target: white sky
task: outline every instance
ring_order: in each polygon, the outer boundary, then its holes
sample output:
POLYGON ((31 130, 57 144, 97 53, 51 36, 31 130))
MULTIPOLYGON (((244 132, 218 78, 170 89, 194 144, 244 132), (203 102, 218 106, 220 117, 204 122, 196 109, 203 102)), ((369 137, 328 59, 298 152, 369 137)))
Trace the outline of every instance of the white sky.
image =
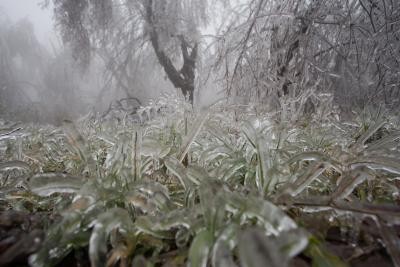
POLYGON ((1 16, 4 12, 13 23, 23 18, 27 18, 31 21, 34 26, 35 32, 40 43, 44 45, 49 45, 50 41, 54 35, 54 24, 52 18, 52 9, 51 7, 44 9, 42 9, 39 4, 44 0, 0 0, 0 10, 4 11, 0 15, 1 16))

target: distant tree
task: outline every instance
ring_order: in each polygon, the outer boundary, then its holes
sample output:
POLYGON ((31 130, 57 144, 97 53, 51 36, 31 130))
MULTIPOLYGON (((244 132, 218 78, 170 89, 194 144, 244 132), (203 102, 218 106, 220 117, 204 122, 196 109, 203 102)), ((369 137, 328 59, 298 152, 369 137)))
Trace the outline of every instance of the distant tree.
POLYGON ((73 49, 75 57, 79 60, 82 66, 87 66, 93 56, 94 52, 100 52, 107 57, 106 64, 111 72, 113 72, 116 79, 120 79, 125 75, 130 62, 141 56, 143 50, 150 44, 159 62, 171 83, 183 93, 193 104, 193 95, 195 87, 196 69, 196 62, 198 58, 200 37, 199 28, 207 23, 207 0, 178 0, 174 1, 164 0, 107 0, 99 1, 77 0, 53 0, 55 17, 64 42, 70 44, 73 49))
POLYGON ((339 0, 335 1, 323 0, 244 0, 232 8, 235 15, 226 19, 219 38, 221 48, 218 52, 217 64, 225 78, 227 93, 233 96, 243 96, 249 99, 266 100, 273 98, 280 100, 282 96, 289 95, 295 97, 309 89, 333 93, 337 104, 350 107, 384 103, 395 107, 398 103, 400 92, 400 10, 400 2, 389 0, 339 0))
POLYGON ((35 36, 33 26, 29 21, 25 19, 13 24, 4 19, 0 26, 0 107, 3 114, 7 113, 14 114, 26 106, 30 104, 32 97, 35 93, 39 79, 40 73, 43 67, 45 54, 35 36))
POLYGON ((67 48, 61 48, 52 55, 40 44, 36 38, 33 25, 28 20, 24 19, 15 23, 12 23, 5 20, 0 25, 0 113, 2 117, 7 117, 13 120, 58 123, 63 119, 77 116, 84 106, 81 95, 79 95, 78 91, 81 85, 81 78, 73 64, 71 53, 67 48))
POLYGON ((60 124, 65 119, 72 119, 88 111, 85 107, 85 100, 82 94, 82 78, 78 70, 74 66, 73 60, 70 49, 65 48, 55 52, 54 56, 49 57, 46 65, 41 75, 41 86, 39 92, 39 97, 38 101, 42 115, 41 119, 54 124, 60 124))

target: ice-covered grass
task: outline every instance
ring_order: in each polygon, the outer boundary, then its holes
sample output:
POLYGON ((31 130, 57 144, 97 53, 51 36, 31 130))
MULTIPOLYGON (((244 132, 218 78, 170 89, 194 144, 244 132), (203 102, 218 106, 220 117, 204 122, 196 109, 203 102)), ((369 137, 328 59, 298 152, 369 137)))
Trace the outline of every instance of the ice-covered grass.
POLYGON ((54 266, 69 254, 81 248, 87 248, 92 266, 131 266, 180 266, 288 266, 295 260, 319 266, 343 266, 372 247, 383 244, 395 265, 400 266, 399 237, 394 227, 400 223, 399 192, 400 159, 399 143, 400 135, 398 118, 385 116, 382 112, 365 112, 352 121, 343 121, 324 103, 316 103, 315 113, 308 116, 303 115, 302 105, 291 101, 282 102, 281 111, 273 113, 266 107, 259 105, 238 106, 219 103, 194 113, 186 102, 174 96, 165 96, 132 114, 108 113, 106 118, 92 113, 76 122, 65 121, 62 127, 2 123, 0 127, 0 156, 1 208, 30 212, 45 211, 60 215, 59 219, 47 226, 45 239, 39 251, 29 257, 31 266, 54 266), (340 228, 343 246, 349 245, 354 250, 350 256, 335 255, 326 248, 327 231, 335 227, 340 228), (364 221, 372 218, 379 232, 363 227, 364 221))

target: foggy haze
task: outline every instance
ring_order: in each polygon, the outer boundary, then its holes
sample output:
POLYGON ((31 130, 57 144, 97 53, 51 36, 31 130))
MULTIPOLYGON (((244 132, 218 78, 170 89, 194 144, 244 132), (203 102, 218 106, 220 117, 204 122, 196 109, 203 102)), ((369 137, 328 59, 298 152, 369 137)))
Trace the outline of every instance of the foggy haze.
POLYGON ((42 0, 0 0, 0 12, 4 13, 12 22, 15 22, 25 18, 29 19, 34 26, 35 32, 38 38, 41 43, 47 46, 51 40, 53 40, 55 35, 54 28, 54 22, 52 19, 52 10, 48 8, 43 9, 40 4, 44 1, 42 0))
POLYGON ((0 25, 1 89, 0 110, 19 119, 58 123, 65 118, 76 118, 90 111, 105 112, 115 108, 134 114, 137 108, 163 93, 185 95, 194 108, 207 106, 221 98, 230 103, 262 103, 272 110, 279 110, 286 103, 283 96, 304 96, 303 102, 313 107, 319 99, 315 94, 329 94, 338 108, 348 114, 353 107, 361 108, 366 105, 380 106, 382 102, 390 109, 399 105, 398 76, 398 33, 395 26, 399 7, 390 3, 391 15, 369 17, 362 5, 349 6, 338 4, 320 4, 326 6, 317 12, 310 1, 299 1, 300 9, 292 10, 292 5, 279 5, 277 1, 260 0, 256 1, 237 0, 209 1, 191 0, 173 1, 129 0, 76 1, 60 0, 49 1, 39 0, 0 0, 1 14, 10 20, 0 25), (354 22, 361 26, 342 30, 347 24, 329 14, 338 14, 348 7, 348 13, 358 14, 354 22), (329 21, 317 21, 306 12, 313 12, 329 21), (42 7, 45 1, 50 5, 46 8, 42 7), (353 32, 355 28, 364 30, 353 32))

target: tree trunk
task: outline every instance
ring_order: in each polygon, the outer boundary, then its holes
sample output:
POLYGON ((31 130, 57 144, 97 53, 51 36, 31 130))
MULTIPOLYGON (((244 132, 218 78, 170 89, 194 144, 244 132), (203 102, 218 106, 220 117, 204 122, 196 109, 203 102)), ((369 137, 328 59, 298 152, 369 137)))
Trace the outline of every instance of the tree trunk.
POLYGON ((184 95, 188 98, 191 104, 193 105, 193 98, 195 86, 194 84, 195 80, 195 67, 198 51, 198 46, 197 42, 193 47, 190 46, 182 35, 176 36, 179 38, 181 45, 181 50, 183 59, 183 63, 182 68, 178 71, 173 64, 171 59, 167 56, 165 52, 161 47, 159 41, 159 37, 154 20, 153 9, 153 0, 148 0, 146 8, 146 20, 149 25, 150 31, 149 29, 150 40, 159 62, 163 68, 166 73, 168 78, 172 83, 174 87, 180 89, 184 95))

